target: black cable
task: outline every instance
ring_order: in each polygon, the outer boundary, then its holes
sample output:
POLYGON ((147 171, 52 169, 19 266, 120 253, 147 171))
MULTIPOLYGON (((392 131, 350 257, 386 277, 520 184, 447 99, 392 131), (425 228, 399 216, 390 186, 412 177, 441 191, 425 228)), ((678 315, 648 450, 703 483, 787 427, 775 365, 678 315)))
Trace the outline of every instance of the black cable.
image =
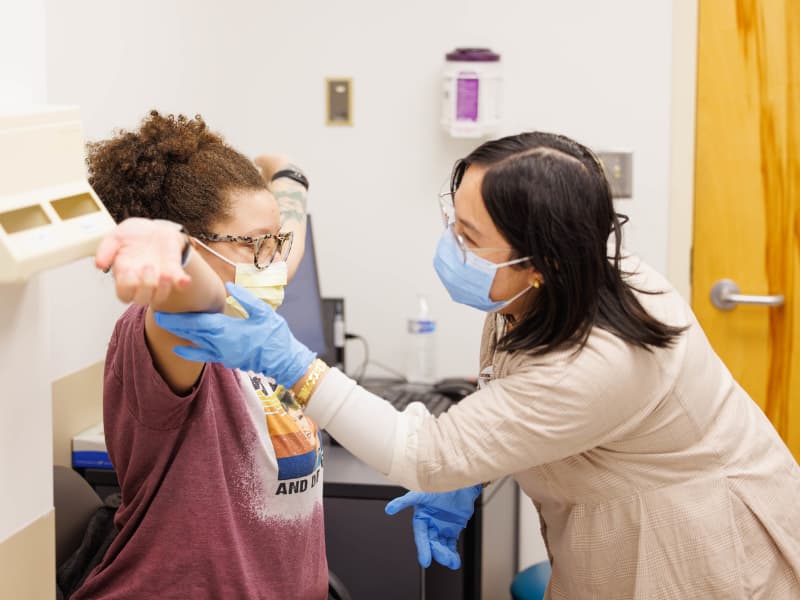
POLYGON ((400 379, 402 383, 408 383, 407 377, 401 372, 380 362, 375 360, 371 360, 369 364, 376 366, 393 375, 400 379))
POLYGON ((363 345, 364 349, 364 357, 361 363, 351 376, 357 383, 361 383, 365 375, 368 366, 373 365, 378 367, 400 379, 403 383, 407 383, 407 378, 403 373, 376 360, 370 360, 369 353, 369 347, 366 338, 358 334, 346 333, 345 340, 355 339, 360 341, 363 345))
POLYGON ((350 333, 345 333, 345 340, 355 339, 360 341, 363 345, 364 355, 362 362, 358 369, 355 370, 351 377, 356 380, 356 382, 360 384, 366 370, 369 359, 369 348, 367 340, 362 336, 350 333))

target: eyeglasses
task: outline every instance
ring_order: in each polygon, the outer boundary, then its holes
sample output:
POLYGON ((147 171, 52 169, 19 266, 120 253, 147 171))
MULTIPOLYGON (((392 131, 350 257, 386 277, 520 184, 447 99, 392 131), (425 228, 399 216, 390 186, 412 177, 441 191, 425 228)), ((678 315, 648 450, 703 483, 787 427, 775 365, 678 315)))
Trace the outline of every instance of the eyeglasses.
MULTIPOLYGON (((442 219, 445 227, 450 228, 455 238, 463 256, 463 261, 466 262, 466 252, 473 252, 478 253, 486 251, 512 250, 508 248, 503 249, 495 248, 467 248, 466 244, 462 236, 456 232, 454 227, 455 223, 454 191, 445 191, 438 194, 442 219)), ((621 212, 616 214, 620 228, 629 221, 629 217, 621 212)))
POLYGON ((243 243, 253 246, 254 264, 259 271, 265 269, 274 262, 286 261, 290 253, 293 240, 293 232, 285 232, 287 233, 269 234, 257 236, 222 235, 213 233, 201 233, 194 236, 198 239, 210 242, 220 242, 243 243))
MULTIPOLYGON (((443 192, 439 194, 439 200, 442 217, 445 228, 449 229, 455 239, 461 254, 462 259, 462 263, 466 263, 468 253, 475 253, 505 251, 513 251, 513 248, 472 248, 468 247, 464 239, 455 229, 455 211, 453 199, 454 192, 443 192)), ((517 264, 528 259, 526 258, 503 262, 498 265, 505 266, 512 264, 517 264)))

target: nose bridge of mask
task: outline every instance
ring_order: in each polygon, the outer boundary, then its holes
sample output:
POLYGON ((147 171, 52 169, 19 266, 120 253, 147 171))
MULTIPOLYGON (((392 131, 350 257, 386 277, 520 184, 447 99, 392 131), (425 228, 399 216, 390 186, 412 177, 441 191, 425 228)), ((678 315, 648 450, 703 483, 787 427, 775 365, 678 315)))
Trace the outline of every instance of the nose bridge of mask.
MULTIPOLYGON (((437 273, 454 301, 488 312, 494 312, 509 305, 531 289, 530 285, 508 300, 492 301, 490 297, 490 292, 498 268, 509 263, 495 263, 468 251, 466 257, 466 262, 462 262, 462 256, 454 236, 446 230, 442 237, 438 246, 434 264, 437 273)), ((510 263, 515 264, 527 259, 516 259, 510 263)))
POLYGON ((252 264, 237 263, 236 268, 235 283, 244 287, 254 295, 263 301, 271 305, 273 309, 277 309, 282 303, 285 295, 284 289, 288 280, 288 265, 284 262, 270 264, 265 270, 259 270, 252 264))
POLYGON ((288 268, 286 262, 280 262, 269 265, 266 269, 260 270, 257 269, 254 264, 240 263, 236 263, 235 284, 247 287, 261 287, 286 286, 288 279, 288 268))

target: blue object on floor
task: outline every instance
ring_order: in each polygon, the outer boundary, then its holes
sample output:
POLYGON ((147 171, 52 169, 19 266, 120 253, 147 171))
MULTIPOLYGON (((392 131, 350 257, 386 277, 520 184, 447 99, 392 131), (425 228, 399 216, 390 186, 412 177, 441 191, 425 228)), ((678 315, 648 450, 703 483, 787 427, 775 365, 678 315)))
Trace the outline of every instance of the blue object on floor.
POLYGON ((511 592, 513 600, 543 600, 551 572, 551 566, 549 561, 543 561, 527 568, 517 574, 514 578, 511 585, 511 592))

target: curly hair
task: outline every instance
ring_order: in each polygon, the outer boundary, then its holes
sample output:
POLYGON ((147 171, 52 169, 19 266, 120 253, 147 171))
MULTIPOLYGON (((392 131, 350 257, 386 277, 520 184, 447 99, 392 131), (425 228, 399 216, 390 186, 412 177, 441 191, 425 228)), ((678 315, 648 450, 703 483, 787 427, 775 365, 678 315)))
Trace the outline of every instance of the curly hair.
POLYGON ((117 131, 112 138, 88 144, 87 160, 90 183, 117 223, 129 217, 140 217, 170 220, 181 224, 192 234, 207 232, 212 224, 229 217, 230 207, 227 192, 241 189, 262 189, 266 187, 254 163, 226 144, 221 136, 208 130, 207 125, 199 115, 192 119, 182 115, 163 116, 153 109, 143 120, 138 131, 117 131))

